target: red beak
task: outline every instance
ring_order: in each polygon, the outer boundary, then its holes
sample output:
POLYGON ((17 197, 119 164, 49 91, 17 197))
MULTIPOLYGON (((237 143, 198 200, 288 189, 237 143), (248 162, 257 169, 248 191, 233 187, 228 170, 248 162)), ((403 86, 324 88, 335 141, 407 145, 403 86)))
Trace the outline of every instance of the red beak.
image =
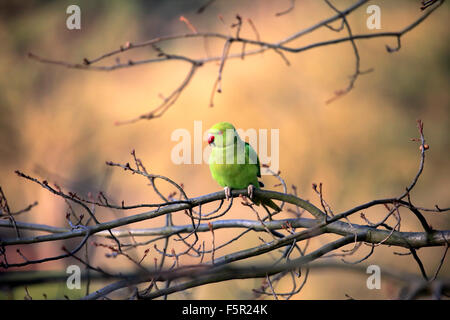
POLYGON ((208 144, 210 144, 214 142, 214 135, 210 135, 208 138, 208 144))

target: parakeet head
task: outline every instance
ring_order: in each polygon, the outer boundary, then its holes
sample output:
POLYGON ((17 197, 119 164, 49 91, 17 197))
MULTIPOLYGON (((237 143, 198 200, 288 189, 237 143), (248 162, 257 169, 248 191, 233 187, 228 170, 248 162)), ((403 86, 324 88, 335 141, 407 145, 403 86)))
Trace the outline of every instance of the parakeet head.
POLYGON ((235 127, 231 124, 227 122, 219 122, 211 127, 208 131, 208 142, 211 147, 225 147, 234 143, 236 136, 237 138, 237 133, 235 127))

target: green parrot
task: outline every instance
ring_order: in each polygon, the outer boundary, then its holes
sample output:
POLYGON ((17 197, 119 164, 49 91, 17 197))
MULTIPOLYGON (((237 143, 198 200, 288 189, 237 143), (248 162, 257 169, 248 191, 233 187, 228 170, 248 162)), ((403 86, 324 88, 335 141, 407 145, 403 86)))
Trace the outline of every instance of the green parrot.
POLYGON ((271 208, 278 212, 282 210, 270 199, 253 199, 253 194, 254 188, 259 188, 265 186, 257 179, 261 176, 259 159, 256 153, 249 143, 242 141, 233 125, 227 122, 221 122, 212 126, 208 131, 208 143, 212 148, 209 160, 210 169, 212 176, 224 189, 227 200, 231 197, 231 189, 248 189, 248 194, 251 200, 257 205, 262 204, 271 208))

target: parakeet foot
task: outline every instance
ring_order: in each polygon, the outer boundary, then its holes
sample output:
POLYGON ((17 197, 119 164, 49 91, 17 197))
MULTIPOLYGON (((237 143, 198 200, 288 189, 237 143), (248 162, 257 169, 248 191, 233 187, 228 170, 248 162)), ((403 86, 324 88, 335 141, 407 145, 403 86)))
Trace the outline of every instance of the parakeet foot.
POLYGON ((231 197, 231 190, 228 186, 224 188, 225 195, 227 202, 231 197))
POLYGON ((247 189, 249 198, 252 199, 253 199, 253 193, 255 188, 254 185, 250 184, 247 189))

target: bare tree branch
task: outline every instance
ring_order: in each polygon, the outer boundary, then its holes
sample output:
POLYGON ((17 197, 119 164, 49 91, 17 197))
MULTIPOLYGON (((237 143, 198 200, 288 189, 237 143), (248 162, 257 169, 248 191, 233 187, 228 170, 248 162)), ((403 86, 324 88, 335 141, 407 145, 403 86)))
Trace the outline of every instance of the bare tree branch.
MULTIPOLYGON (((84 58, 82 63, 72 63, 62 60, 56 60, 41 57, 33 53, 28 53, 30 58, 42 63, 83 70, 110 71, 147 64, 178 60, 189 63, 192 68, 185 79, 160 106, 149 112, 127 121, 117 121, 118 124, 135 122, 142 119, 151 119, 160 117, 174 104, 181 93, 187 86, 198 68, 207 63, 220 62, 218 78, 213 85, 213 90, 210 100, 211 107, 216 90, 222 92, 221 83, 223 67, 226 60, 259 54, 269 50, 273 50, 282 57, 284 61, 288 61, 283 52, 287 52, 295 54, 316 48, 348 42, 352 45, 355 57, 355 72, 350 78, 350 82, 346 88, 336 92, 334 97, 326 101, 329 103, 352 90, 358 77, 372 70, 361 71, 360 66, 360 57, 357 46, 356 41, 383 37, 396 39, 398 43, 397 48, 386 47, 389 53, 400 50, 400 40, 403 36, 421 23, 442 4, 444 0, 430 2, 426 4, 427 11, 420 17, 399 31, 380 32, 367 34, 353 34, 347 18, 350 14, 369 1, 367 0, 359 0, 345 9, 339 11, 329 0, 324 1, 334 10, 336 14, 309 27, 293 33, 289 37, 273 42, 260 41, 260 36, 250 18, 246 20, 254 31, 257 39, 242 38, 239 33, 243 20, 240 20, 238 31, 235 36, 211 32, 196 32, 158 37, 150 40, 138 43, 132 43, 128 42, 117 49, 103 54, 93 59, 84 58), (98 66, 97 63, 106 59, 134 49, 157 45, 169 41, 174 41, 188 38, 213 38, 224 41, 223 52, 221 56, 206 57, 194 59, 185 55, 169 54, 159 50, 156 58, 140 60, 129 60, 125 63, 117 62, 111 65, 98 66), (330 28, 330 23, 342 20, 342 26, 346 28, 349 36, 313 43, 299 47, 288 47, 287 44, 323 27, 330 28), (243 43, 243 49, 241 53, 229 53, 230 45, 235 42, 243 43), (246 50, 246 45, 252 45, 259 48, 246 50)), ((209 1, 198 10, 201 12, 213 1, 209 1)), ((335 33, 343 28, 331 28, 335 33)))

